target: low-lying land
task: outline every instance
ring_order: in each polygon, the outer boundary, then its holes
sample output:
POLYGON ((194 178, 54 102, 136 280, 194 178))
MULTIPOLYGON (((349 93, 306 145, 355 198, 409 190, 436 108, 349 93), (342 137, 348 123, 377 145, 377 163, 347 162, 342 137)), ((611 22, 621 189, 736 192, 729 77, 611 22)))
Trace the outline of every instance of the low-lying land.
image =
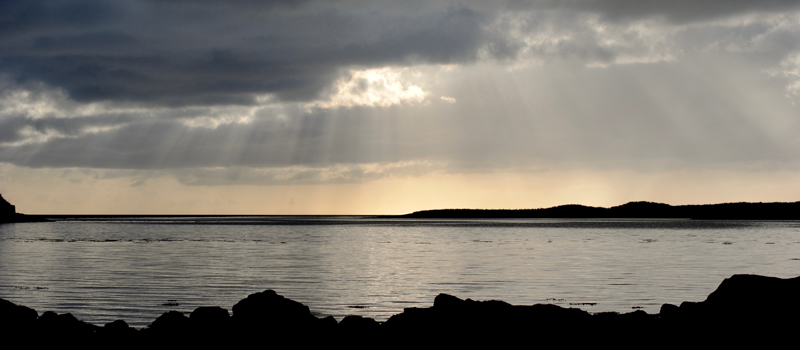
POLYGON ((580 309, 541 304, 521 306, 495 300, 483 301, 463 300, 447 294, 439 294, 430 308, 409 308, 381 323, 361 316, 348 316, 338 322, 332 317, 319 318, 312 315, 307 306, 279 295, 271 290, 252 294, 232 307, 232 314, 220 307, 199 307, 188 315, 175 311, 166 312, 145 328, 136 330, 121 319, 101 326, 84 323, 70 314, 43 313, 0 299, 0 337, 7 344, 24 344, 42 346, 79 345, 83 347, 214 347, 218 346, 299 347, 334 346, 385 348, 479 346, 580 347, 604 345, 619 347, 699 347, 780 345, 782 341, 791 340, 800 325, 799 312, 800 277, 786 279, 753 275, 735 275, 723 281, 703 302, 684 302, 679 305, 664 304, 658 314, 648 314, 641 310, 627 313, 604 312, 592 314, 580 309))
POLYGON ((730 203, 695 205, 685 205, 673 206, 668 204, 649 202, 630 202, 625 204, 608 208, 572 204, 540 209, 446 209, 426 210, 398 216, 402 218, 457 218, 461 219, 484 218, 647 218, 717 220, 800 220, 800 202, 788 203, 784 202, 766 203, 730 203))

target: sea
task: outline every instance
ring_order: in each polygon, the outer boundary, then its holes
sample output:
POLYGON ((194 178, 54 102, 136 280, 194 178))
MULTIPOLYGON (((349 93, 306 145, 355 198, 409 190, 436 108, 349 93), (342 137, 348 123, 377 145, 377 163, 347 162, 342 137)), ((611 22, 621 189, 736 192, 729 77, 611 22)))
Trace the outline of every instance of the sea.
POLYGON ((475 300, 502 300, 515 305, 551 304, 582 309, 593 313, 610 311, 623 313, 639 310, 657 314, 662 304, 704 300, 724 279, 735 274, 757 274, 786 278, 800 276, 800 221, 745 221, 566 219, 406 219, 358 216, 245 216, 237 217, 62 217, 53 222, 0 224, 0 298, 44 312, 71 313, 79 319, 99 326, 120 318, 136 328, 145 327, 163 313, 172 310, 188 313, 200 306, 220 306, 230 311, 233 305, 250 294, 269 289, 308 306, 314 315, 341 318, 357 314, 383 321, 409 307, 429 307, 440 292, 475 300))

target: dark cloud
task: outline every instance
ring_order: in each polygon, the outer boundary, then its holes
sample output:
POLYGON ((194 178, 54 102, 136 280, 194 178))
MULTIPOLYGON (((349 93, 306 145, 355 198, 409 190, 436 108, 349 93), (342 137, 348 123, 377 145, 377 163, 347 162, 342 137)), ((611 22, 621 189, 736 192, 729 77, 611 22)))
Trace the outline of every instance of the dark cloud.
MULTIPOLYGON (((307 101, 315 98, 341 74, 343 68, 424 63, 462 63, 475 61, 482 51, 496 58, 514 58, 526 47, 521 41, 509 38, 507 32, 494 32, 485 30, 501 13, 527 11, 536 16, 562 18, 560 23, 546 22, 546 26, 556 26, 556 31, 575 34, 576 40, 529 50, 601 62, 611 62, 622 53, 598 44, 602 38, 574 31, 578 21, 573 15, 587 12, 598 13, 610 21, 660 17, 681 23, 754 11, 780 11, 795 8, 800 2, 781 0, 759 1, 645 1, 611 0, 581 1, 510 1, 496 4, 405 1, 386 4, 352 0, 332 1, 254 1, 246 0, 222 2, 197 0, 141 1, 96 1, 86 0, 52 1, 0 1, 0 73, 8 74, 18 83, 37 81, 65 90, 75 101, 123 101, 168 106, 231 104, 252 104, 256 94, 273 94, 288 101, 307 101)), ((529 22, 529 30, 536 32, 547 29, 529 22)))
POLYGON ((794 0, 766 0, 762 1, 740 0, 678 0, 670 1, 648 0, 537 0, 528 1, 519 0, 510 0, 509 7, 513 9, 557 9, 600 13, 606 19, 614 21, 625 20, 636 20, 657 17, 664 18, 672 22, 683 23, 713 19, 739 14, 755 12, 766 13, 800 9, 800 1, 794 0))
MULTIPOLYGON (((786 97, 788 85, 796 82, 790 54, 800 49, 797 25, 755 20, 734 24, 708 21, 738 14, 794 10, 798 1, 509 1, 504 3, 425 1, 374 2, 358 1, 168 1, 0 1, 0 161, 28 167, 72 167, 168 171, 185 184, 340 181, 359 181, 383 175, 356 165, 447 163, 449 171, 473 171, 565 162, 643 169, 649 164, 697 166, 727 162, 795 162, 797 122, 785 116, 797 114, 786 97), (358 77, 349 69, 463 63, 457 73, 427 72, 444 78, 422 76, 419 82, 390 82, 402 90, 415 83, 428 93, 426 102, 374 104, 375 109, 351 104, 324 104, 336 80, 358 77), (293 172, 258 172, 252 168, 280 168, 301 167, 293 172), (330 178, 328 167, 347 165, 330 178), (454 103, 441 102, 439 96, 452 96, 454 103)), ((362 76, 351 92, 367 92, 369 82, 362 76)))
MULTIPOLYGON (((299 107, 284 107, 278 112, 265 108, 249 113, 246 107, 214 112, 208 108, 166 109, 149 118, 132 112, 76 118, 9 118, 0 128, 14 131, 29 127, 45 133, 49 130, 65 136, 18 146, 0 146, 0 161, 28 167, 70 167, 161 170, 181 174, 181 181, 188 184, 216 184, 244 182, 309 182, 325 180, 326 168, 340 165, 379 164, 406 162, 446 164, 447 171, 464 172, 571 163, 597 167, 618 167, 633 169, 701 167, 760 162, 794 164, 797 160, 795 108, 785 98, 782 85, 760 76, 758 72, 738 71, 740 61, 698 61, 689 66, 658 64, 591 69, 554 65, 543 70, 474 72, 455 73, 451 93, 458 98, 458 104, 441 103, 411 108, 405 106, 306 111, 299 107), (227 115, 253 115, 247 122, 227 121, 210 127, 192 126, 203 118, 222 120, 227 115), (249 172, 240 169, 302 167, 288 175, 284 172, 249 172), (88 129, 114 127, 108 131, 92 133, 88 129), (488 87, 486 77, 500 84, 488 87)), ((331 181, 370 180, 381 173, 360 174, 361 167, 341 170, 331 181)), ((21 139, 26 135, 3 135, 7 142, 21 139)))
POLYGON ((126 101, 170 105, 248 104, 253 102, 253 95, 271 93, 287 100, 310 100, 336 78, 343 67, 384 65, 413 62, 449 63, 473 59, 481 42, 481 15, 467 8, 429 6, 409 12, 383 8, 366 3, 345 3, 341 9, 333 3, 317 3, 313 9, 300 3, 278 1, 221 3, 208 1, 82 2, 49 2, 29 1, 26 6, 5 2, 0 8, 5 10, 2 25, 11 29, 0 40, 0 68, 19 83, 39 81, 64 90, 76 101, 126 101))
POLYGON ((7 40, 14 40, 18 36, 26 36, 31 34, 52 32, 56 30, 91 29, 101 25, 111 25, 123 17, 123 9, 112 1, 92 0, 81 0, 61 1, 57 0, 45 1, 26 1, 4 0, 0 2, 0 39, 7 40))
POLYGON ((73 52, 77 54, 89 51, 93 51, 97 54, 112 54, 126 49, 137 44, 135 38, 128 34, 112 32, 91 32, 85 34, 66 36, 39 36, 33 42, 31 46, 32 51, 42 54, 50 53, 61 54, 69 54, 73 52))

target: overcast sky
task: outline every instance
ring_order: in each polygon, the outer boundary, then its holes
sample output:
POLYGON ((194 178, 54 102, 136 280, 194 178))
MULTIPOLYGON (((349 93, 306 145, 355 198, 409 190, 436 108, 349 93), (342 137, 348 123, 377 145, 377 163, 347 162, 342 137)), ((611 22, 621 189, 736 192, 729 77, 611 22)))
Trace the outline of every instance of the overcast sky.
POLYGON ((740 201, 798 201, 800 192, 800 1, 645 1, 637 0, 537 1, 206 1, 202 0, 44 1, 0 1, 0 193, 24 213, 103 213, 384 214, 445 207, 532 208, 571 203, 609 206, 637 200, 692 204, 740 201))

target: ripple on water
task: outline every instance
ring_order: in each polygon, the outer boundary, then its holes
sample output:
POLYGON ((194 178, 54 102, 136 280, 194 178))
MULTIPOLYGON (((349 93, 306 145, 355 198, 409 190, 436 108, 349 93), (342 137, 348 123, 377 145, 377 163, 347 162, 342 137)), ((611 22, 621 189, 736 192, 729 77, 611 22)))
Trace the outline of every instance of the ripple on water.
POLYGON ((796 223, 730 222, 680 220, 401 220, 326 217, 296 219, 270 217, 222 220, 161 220, 93 221, 0 225, 0 297, 42 311, 70 312, 81 319, 100 325, 120 318, 139 328, 147 325, 164 312, 174 309, 186 313, 200 306, 220 306, 227 309, 251 293, 270 289, 309 306, 315 315, 341 317, 353 314, 384 320, 408 307, 428 307, 439 292, 476 300, 502 300, 515 304, 549 303, 583 308, 592 312, 638 310, 656 313, 662 303, 704 299, 723 279, 737 273, 753 273, 792 278, 799 267, 797 252, 798 232, 796 223))

